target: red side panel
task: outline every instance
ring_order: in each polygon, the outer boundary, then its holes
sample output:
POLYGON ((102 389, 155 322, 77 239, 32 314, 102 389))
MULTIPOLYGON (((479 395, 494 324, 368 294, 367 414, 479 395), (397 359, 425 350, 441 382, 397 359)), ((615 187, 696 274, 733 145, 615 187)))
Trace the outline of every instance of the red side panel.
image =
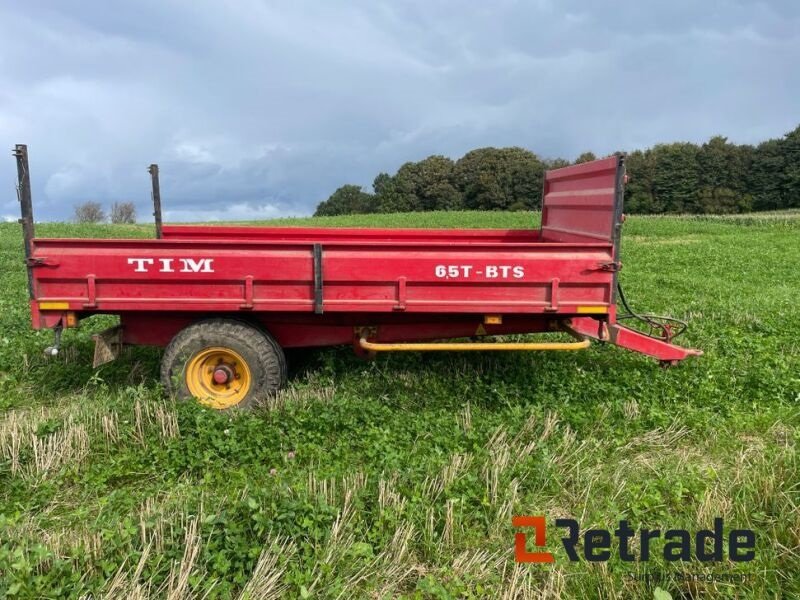
POLYGON ((618 235, 618 226, 621 220, 623 178, 624 174, 623 159, 620 155, 546 172, 545 176, 541 236, 543 241, 560 242, 616 242, 618 235))
POLYGON ((541 243, 391 242, 369 241, 320 244, 319 290, 315 289, 317 271, 314 244, 289 241, 190 239, 132 240, 40 239, 35 242, 34 258, 38 265, 33 269, 36 300, 67 303, 65 310, 100 312, 148 311, 341 312, 476 313, 575 314, 581 306, 592 306, 603 315, 612 302, 613 274, 602 267, 613 259, 610 243, 541 243))

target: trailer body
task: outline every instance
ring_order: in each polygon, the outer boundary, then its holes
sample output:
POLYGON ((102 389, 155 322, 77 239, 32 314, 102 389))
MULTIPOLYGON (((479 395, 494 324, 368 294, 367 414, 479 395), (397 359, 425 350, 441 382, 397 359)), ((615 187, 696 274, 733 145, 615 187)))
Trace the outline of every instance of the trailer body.
POLYGON ((624 159, 614 156, 545 173, 541 227, 528 230, 357 229, 172 225, 160 227, 160 239, 26 239, 34 328, 62 328, 93 314, 120 315, 119 343, 165 346, 188 325, 214 315, 257 324, 285 349, 351 344, 362 354, 392 343, 395 349, 422 349, 421 341, 566 329, 574 335, 617 344, 672 364, 699 352, 672 344, 669 336, 653 337, 618 324, 616 301, 623 213, 624 159))

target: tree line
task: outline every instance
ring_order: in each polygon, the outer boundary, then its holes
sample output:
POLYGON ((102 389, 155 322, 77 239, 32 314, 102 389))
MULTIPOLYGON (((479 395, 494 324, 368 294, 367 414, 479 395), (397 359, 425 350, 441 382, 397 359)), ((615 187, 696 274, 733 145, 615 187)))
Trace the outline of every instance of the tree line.
MULTIPOLYGON (((714 136, 701 145, 683 142, 656 145, 651 148, 627 152, 626 167, 629 178, 625 191, 625 210, 629 213, 732 213, 800 207, 800 125, 781 138, 767 140, 755 146, 733 144, 722 136, 714 136)), ((584 152, 573 162, 563 159, 544 159, 523 148, 490 148, 473 149, 458 160, 439 155, 403 164, 395 174, 381 173, 375 178, 370 193, 357 185, 343 185, 317 207, 315 216, 364 213, 408 212, 442 210, 535 210, 540 208, 544 171, 596 159, 592 152, 584 152)))
POLYGON ((107 215, 100 202, 88 201, 74 206, 74 220, 78 223, 99 223, 104 222, 108 219, 114 224, 132 224, 136 222, 136 212, 135 205, 131 202, 116 202, 111 205, 110 213, 107 215))

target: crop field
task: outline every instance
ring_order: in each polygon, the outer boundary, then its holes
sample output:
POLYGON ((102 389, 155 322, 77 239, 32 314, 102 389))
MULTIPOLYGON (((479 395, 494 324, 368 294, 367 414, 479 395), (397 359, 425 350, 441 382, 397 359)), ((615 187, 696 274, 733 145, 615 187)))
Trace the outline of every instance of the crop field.
MULTIPOLYGON (((577 353, 392 354, 364 363, 345 348, 308 352, 293 363, 288 389, 249 413, 228 414, 165 398, 158 384, 158 349, 127 349, 118 360, 93 371, 91 335, 115 322, 113 317, 95 317, 64 333, 62 354, 49 360, 42 354, 53 334, 30 330, 21 234, 17 224, 0 224, 0 597, 17 598, 485 598, 798 598, 800 589, 800 212, 728 217, 630 217, 624 227, 621 279, 630 302, 640 311, 670 314, 691 322, 680 343, 704 349, 705 355, 667 370, 643 356, 598 344, 577 353), (755 559, 750 562, 665 562, 662 539, 652 541, 650 561, 622 562, 614 544, 609 562, 570 561, 559 541, 565 530, 552 526, 559 517, 577 518, 582 529, 615 529, 623 518, 635 529, 712 529, 715 517, 724 518, 725 529, 746 528, 756 531, 755 559), (515 564, 513 515, 546 515, 553 564, 515 564)), ((277 224, 449 227, 531 227, 538 217, 529 213, 475 213, 463 212, 283 220, 277 224)), ((41 237, 145 237, 153 234, 150 226, 42 224, 36 230, 41 237)))

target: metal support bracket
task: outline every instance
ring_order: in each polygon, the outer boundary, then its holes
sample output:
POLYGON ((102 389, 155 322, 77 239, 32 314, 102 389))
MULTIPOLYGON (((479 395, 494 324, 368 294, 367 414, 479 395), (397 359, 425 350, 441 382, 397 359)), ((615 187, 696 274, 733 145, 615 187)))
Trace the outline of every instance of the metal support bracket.
POLYGON ((87 282, 87 302, 82 305, 86 308, 95 308, 97 305, 96 280, 96 274, 88 274, 86 284, 87 282))
POLYGON ((254 277, 251 275, 246 275, 244 282, 244 303, 240 305, 241 309, 254 309, 254 277))
POLYGON ((117 325, 91 337, 95 342, 95 348, 93 360, 93 369, 116 359, 119 355, 123 346, 122 335, 122 325, 117 325))
POLYGON ((155 223, 155 235, 157 239, 162 239, 162 214, 160 189, 159 172, 159 168, 157 164, 152 164, 148 167, 148 171, 151 175, 152 195, 154 210, 153 214, 155 223))
POLYGON ((559 285, 560 281, 559 278, 552 278, 550 284, 550 304, 543 309, 547 312, 555 312, 558 310, 559 298, 559 285))
POLYGON ((322 252, 322 245, 318 243, 313 245, 313 265, 314 287, 314 310, 315 314, 323 314, 323 275, 322 252))
POLYGON ((29 299, 35 298, 31 268, 34 266, 27 262, 33 254, 33 240, 35 236, 33 212, 32 207, 31 189, 27 145, 17 143, 12 154, 16 157, 17 169, 17 193, 21 211, 19 222, 22 226, 24 249, 24 253, 27 265, 28 287, 29 299))
POLYGON ((404 276, 402 276, 397 279, 397 294, 396 303, 393 307, 393 310, 398 311, 402 311, 406 310, 407 290, 407 278, 404 276))
POLYGON ((63 329, 63 327, 60 323, 53 328, 54 334, 54 344, 44 349, 44 353, 48 358, 57 356, 59 352, 61 344, 61 340, 63 329))

